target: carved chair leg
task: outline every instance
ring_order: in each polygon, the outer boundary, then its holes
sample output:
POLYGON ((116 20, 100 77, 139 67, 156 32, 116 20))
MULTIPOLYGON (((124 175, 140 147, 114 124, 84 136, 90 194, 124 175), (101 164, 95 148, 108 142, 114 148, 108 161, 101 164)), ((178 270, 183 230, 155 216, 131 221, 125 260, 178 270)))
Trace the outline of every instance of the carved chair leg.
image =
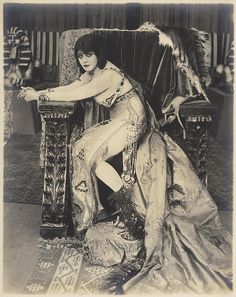
POLYGON ((67 150, 68 134, 67 119, 45 118, 46 122, 46 126, 45 137, 46 141, 45 146, 45 162, 44 185, 44 189, 42 207, 42 224, 40 233, 42 237, 46 237, 49 238, 66 236, 67 232, 67 223, 66 200, 67 167, 68 149, 67 150))
POLYGON ((185 126, 187 133, 186 142, 186 146, 188 149, 187 153, 194 167, 195 168, 200 179, 205 186, 207 186, 208 157, 209 141, 209 126, 212 118, 197 116, 199 117, 191 117, 187 118, 185 126))

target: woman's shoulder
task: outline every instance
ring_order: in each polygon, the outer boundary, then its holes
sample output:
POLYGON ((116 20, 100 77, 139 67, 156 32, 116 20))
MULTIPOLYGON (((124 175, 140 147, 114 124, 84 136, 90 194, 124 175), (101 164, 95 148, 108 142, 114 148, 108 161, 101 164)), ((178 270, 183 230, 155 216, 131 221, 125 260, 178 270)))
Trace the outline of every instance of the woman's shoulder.
POLYGON ((108 71, 112 73, 116 73, 123 74, 123 72, 115 65, 109 61, 108 60, 105 66, 102 70, 103 71, 108 71))

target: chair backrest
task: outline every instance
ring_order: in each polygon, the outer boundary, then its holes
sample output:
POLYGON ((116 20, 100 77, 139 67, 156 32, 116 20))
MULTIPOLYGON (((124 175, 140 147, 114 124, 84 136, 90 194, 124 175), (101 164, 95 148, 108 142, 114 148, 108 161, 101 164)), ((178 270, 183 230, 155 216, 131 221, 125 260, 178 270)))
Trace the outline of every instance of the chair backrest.
POLYGON ((98 29, 89 29, 89 28, 73 30, 69 30, 62 33, 60 38, 59 79, 61 85, 66 85, 76 80, 80 74, 76 62, 74 55, 74 46, 77 39, 82 35, 93 32, 98 36, 105 53, 106 58, 115 64, 141 84, 147 90, 146 94, 149 101, 157 116, 168 106, 173 98, 177 96, 191 96, 195 94, 199 94, 206 98, 202 85, 209 78, 208 67, 208 63, 210 52, 207 41, 206 34, 193 29, 167 28, 155 28, 142 28, 138 30, 98 29))

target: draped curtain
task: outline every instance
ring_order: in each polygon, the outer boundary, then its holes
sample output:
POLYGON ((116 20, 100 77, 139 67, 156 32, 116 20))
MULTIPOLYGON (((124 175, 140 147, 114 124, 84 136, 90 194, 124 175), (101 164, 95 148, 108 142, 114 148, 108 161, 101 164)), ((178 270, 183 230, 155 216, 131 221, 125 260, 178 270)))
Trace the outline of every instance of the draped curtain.
POLYGON ((62 32, 69 29, 89 27, 100 28, 125 28, 126 24, 126 6, 122 4, 104 4, 102 5, 96 4, 33 4, 4 4, 4 21, 5 29, 14 26, 18 26, 23 29, 37 31, 41 31, 62 32))
POLYGON ((208 32, 226 32, 233 33, 233 5, 217 4, 157 4, 146 4, 141 6, 140 15, 140 24, 149 21, 160 26, 171 26, 189 28, 194 28, 208 32))
MULTIPOLYGON (((3 5, 4 17, 4 27, 5 31, 12 26, 17 26, 25 31, 29 37, 32 50, 32 55, 33 59, 39 59, 45 65, 58 65, 58 49, 60 33, 66 30, 82 28, 106 28, 135 29, 144 23, 148 21, 158 26, 162 26, 188 28, 195 28, 210 33, 209 37, 211 42, 211 68, 219 64, 224 64, 233 40, 233 4, 145 4, 137 3, 115 4, 31 4, 7 3, 3 5)), ((52 80, 58 80, 53 74, 52 80)))
POLYGON ((161 25, 190 28, 194 27, 199 30, 210 32, 224 32, 233 33, 233 4, 143 4, 137 3, 115 4, 18 4, 4 4, 4 21, 5 29, 11 26, 18 26, 23 29, 34 31, 47 31, 62 32, 69 29, 85 28, 104 28, 135 29, 145 22, 150 21, 157 25, 161 25))
MULTIPOLYGON (((43 43, 47 48, 47 41, 50 46, 58 41, 59 36, 53 37, 53 32, 58 34, 66 30, 82 28, 106 28, 135 29, 147 21, 151 22, 158 26, 163 26, 189 28, 195 28, 206 32, 211 33, 212 53, 212 67, 224 62, 233 39, 233 4, 146 4, 136 3, 114 4, 27 4, 8 3, 4 5, 4 28, 5 30, 12 26, 17 26, 24 30, 28 31, 36 44, 33 49, 34 56, 41 57, 43 50, 38 49, 43 43)), ((58 64, 50 60, 49 64, 58 64)), ((54 60, 58 61, 58 57, 53 57, 54 60)), ((49 59, 43 57, 43 62, 49 59)), ((49 56, 47 50, 45 55, 49 56)))

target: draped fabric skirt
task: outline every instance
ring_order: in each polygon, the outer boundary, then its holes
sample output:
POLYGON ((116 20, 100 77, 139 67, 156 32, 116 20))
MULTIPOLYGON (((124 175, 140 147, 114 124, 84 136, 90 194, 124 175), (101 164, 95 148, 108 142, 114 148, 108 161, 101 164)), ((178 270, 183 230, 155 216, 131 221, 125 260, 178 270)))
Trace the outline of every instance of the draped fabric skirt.
POLYGON ((146 130, 146 117, 142 103, 136 94, 132 98, 128 97, 123 101, 117 104, 111 113, 111 118, 101 122, 87 129, 71 142, 71 170, 72 208, 72 212, 76 233, 81 232, 91 226, 97 213, 102 207, 99 200, 95 170, 100 161, 106 161, 115 154, 126 151, 128 156, 130 151, 146 130))
MULTIPOLYGON (((152 293, 160 291, 167 292, 189 291, 197 293, 229 290, 232 278, 231 235, 223 225, 219 216, 216 205, 205 187, 200 181, 191 163, 183 151, 167 134, 163 134, 153 127, 145 136, 138 148, 136 162, 136 181, 134 185, 132 198, 138 212, 145 220, 145 236, 142 241, 131 237, 124 236, 124 230, 117 226, 113 222, 93 223, 94 217, 99 208, 99 201, 96 180, 93 170, 93 164, 100 158, 105 158, 106 150, 101 144, 101 150, 96 154, 96 158, 90 157, 91 163, 86 162, 82 147, 87 148, 94 144, 85 135, 81 138, 80 149, 73 157, 72 185, 73 191, 73 209, 75 228, 79 230, 88 229, 84 240, 89 248, 94 265, 110 266, 122 263, 131 263, 139 257, 141 250, 145 251, 145 258, 139 273, 128 281, 124 286, 125 291, 133 293, 152 293)), ((100 124, 101 137, 105 138, 100 124)), ((118 130, 124 128, 117 123, 118 130)))

